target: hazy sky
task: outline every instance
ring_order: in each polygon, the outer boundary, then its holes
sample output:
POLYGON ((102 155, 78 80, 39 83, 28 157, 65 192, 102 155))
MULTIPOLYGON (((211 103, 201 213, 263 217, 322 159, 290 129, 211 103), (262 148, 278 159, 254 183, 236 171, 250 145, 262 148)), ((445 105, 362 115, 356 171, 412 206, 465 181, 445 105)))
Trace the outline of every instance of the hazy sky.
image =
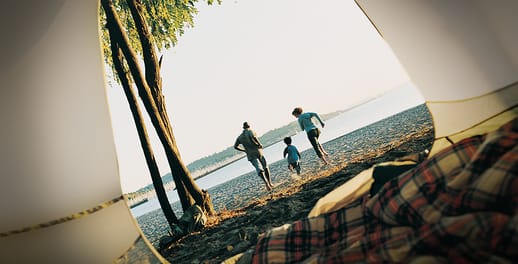
MULTIPOLYGON (((211 6, 200 5, 194 28, 189 28, 173 49, 165 52, 162 68, 163 88, 176 139, 183 159, 186 164, 231 146, 241 131, 242 122, 246 120, 259 135, 295 120, 290 113, 294 107, 301 106, 304 110, 317 112, 322 114, 346 108, 408 82, 408 77, 391 51, 353 1, 338 0, 317 2, 306 0, 250 0, 228 1, 223 0, 223 4, 211 6)), ((109 88, 109 97, 123 191, 132 191, 151 183, 128 106, 121 90, 109 88)), ((169 172, 161 147, 153 147, 163 175, 169 172)))

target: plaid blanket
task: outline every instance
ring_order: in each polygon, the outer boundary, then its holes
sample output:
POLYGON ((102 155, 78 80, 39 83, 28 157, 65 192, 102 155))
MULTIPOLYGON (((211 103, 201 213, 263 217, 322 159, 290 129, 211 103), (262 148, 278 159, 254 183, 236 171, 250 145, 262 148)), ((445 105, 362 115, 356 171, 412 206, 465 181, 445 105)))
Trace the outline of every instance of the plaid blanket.
POLYGON ((252 255, 252 263, 337 263, 396 262, 413 263, 424 261, 428 263, 509 263, 518 260, 518 185, 518 118, 498 130, 484 135, 467 138, 438 153, 415 168, 391 180, 373 197, 363 196, 340 210, 315 217, 303 219, 268 231, 258 242, 252 255))

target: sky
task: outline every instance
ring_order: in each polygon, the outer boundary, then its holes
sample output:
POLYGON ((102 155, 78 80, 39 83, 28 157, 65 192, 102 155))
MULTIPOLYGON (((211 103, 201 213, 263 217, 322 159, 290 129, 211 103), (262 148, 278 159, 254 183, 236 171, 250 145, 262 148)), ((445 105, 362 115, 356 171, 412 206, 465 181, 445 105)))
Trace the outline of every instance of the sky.
MULTIPOLYGON (((242 129, 242 122, 247 121, 258 136, 295 120, 291 113, 294 107, 300 106, 305 110, 322 114, 345 109, 409 82, 409 77, 389 48, 354 2, 341 0, 328 0, 319 2, 304 0, 248 0, 224 1, 221 5, 200 4, 194 27, 188 28, 175 47, 161 53, 164 57, 162 67, 163 88, 168 112, 183 161, 187 164, 198 159, 223 150, 232 145, 242 129)), ((149 175, 128 106, 121 89, 112 86, 108 91, 109 101, 123 192, 133 191, 151 183, 149 175)), ((169 172, 165 157, 156 136, 151 134, 154 150, 162 175, 169 172)), ((154 130, 149 126, 148 131, 154 130)))

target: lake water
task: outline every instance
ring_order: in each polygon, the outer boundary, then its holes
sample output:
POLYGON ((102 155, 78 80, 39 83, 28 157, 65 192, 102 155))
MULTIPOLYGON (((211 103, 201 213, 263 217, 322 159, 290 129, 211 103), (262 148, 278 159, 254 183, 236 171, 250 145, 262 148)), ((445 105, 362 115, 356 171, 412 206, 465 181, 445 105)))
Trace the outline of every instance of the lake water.
MULTIPOLYGON (((380 97, 352 109, 326 121, 325 127, 322 131, 319 142, 324 143, 388 117, 424 103, 422 96, 412 84, 408 84, 389 92, 380 97)), ((208 174, 202 178, 195 181, 201 189, 208 189, 250 172, 255 169, 245 157, 235 162, 208 174)), ((285 147, 285 143, 281 141, 264 149, 264 154, 268 162, 272 163, 283 159, 282 153, 285 147)), ((132 214, 137 217, 160 208, 158 199, 152 197, 148 202, 131 209, 132 214)), ((312 147, 311 146, 304 131, 300 131, 296 135, 292 136, 293 143, 301 152, 312 147)), ((170 203, 178 201, 177 192, 174 190, 167 193, 170 203)))

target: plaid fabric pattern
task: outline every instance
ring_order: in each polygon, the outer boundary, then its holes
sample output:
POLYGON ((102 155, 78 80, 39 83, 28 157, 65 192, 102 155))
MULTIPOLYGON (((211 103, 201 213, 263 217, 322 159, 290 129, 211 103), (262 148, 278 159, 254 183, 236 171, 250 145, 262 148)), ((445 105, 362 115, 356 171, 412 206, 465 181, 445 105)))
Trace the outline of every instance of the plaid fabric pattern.
POLYGON ((340 210, 316 217, 308 218, 270 230, 258 242, 252 256, 252 263, 366 263, 391 262, 464 263, 511 263, 518 259, 518 142, 518 118, 493 132, 465 139, 438 153, 415 168, 386 183, 376 195, 370 198, 364 196, 340 210))

